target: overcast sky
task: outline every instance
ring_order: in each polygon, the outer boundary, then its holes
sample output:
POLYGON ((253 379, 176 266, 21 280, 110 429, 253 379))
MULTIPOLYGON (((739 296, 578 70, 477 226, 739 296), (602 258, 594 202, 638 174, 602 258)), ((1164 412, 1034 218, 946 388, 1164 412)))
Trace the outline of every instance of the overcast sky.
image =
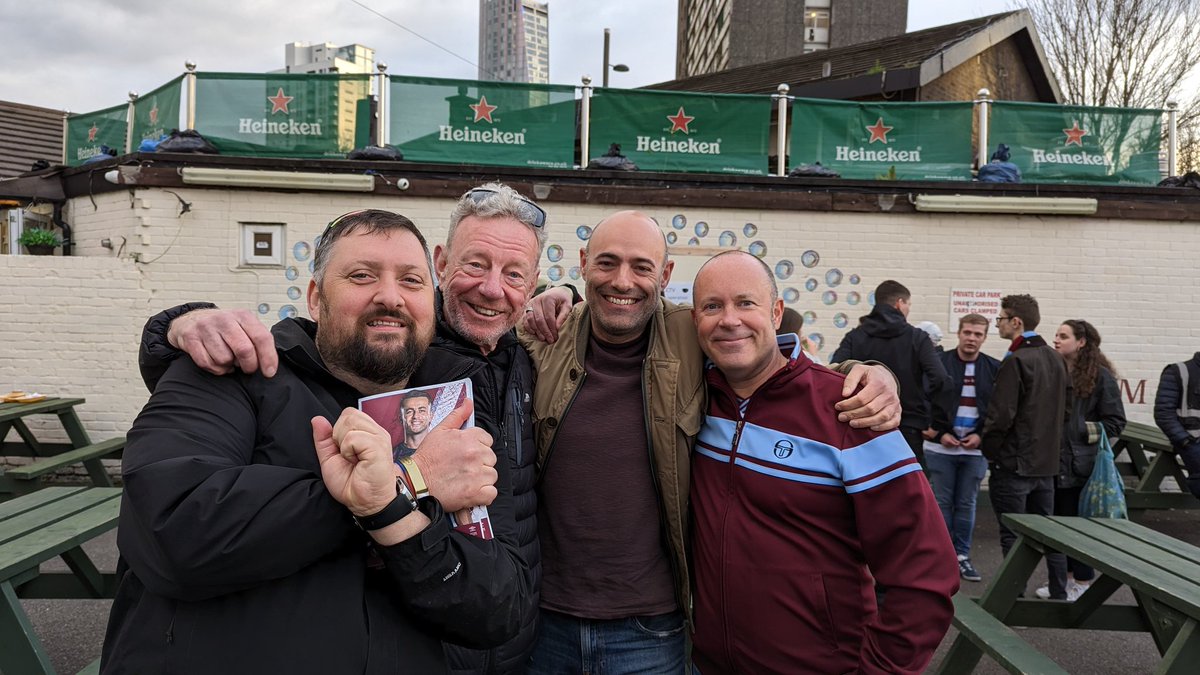
MULTIPOLYGON (((189 58, 205 71, 261 72, 282 68, 286 42, 360 43, 375 49, 377 59, 387 63, 390 73, 475 79, 478 35, 478 0, 359 0, 363 5, 414 32, 407 32, 350 0, 238 0, 234 2, 197 0, 0 0, 0 25, 3 29, 3 60, 0 64, 0 99, 82 113, 123 103, 129 90, 146 92, 182 73, 189 58), (462 60, 416 37, 414 33, 447 49, 462 60)), ((576 85, 584 73, 600 80, 604 26, 612 29, 612 61, 627 64, 631 71, 611 75, 612 86, 633 87, 673 79, 677 0, 550 0, 551 82, 576 85)), ((909 0, 909 31, 1007 11, 1009 0, 909 0)))

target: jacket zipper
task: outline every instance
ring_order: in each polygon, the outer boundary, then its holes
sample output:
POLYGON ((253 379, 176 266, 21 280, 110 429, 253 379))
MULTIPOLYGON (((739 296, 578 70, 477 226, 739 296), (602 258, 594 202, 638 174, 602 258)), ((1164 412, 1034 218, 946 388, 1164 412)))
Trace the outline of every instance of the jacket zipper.
MULTIPOLYGON (((579 372, 579 379, 570 400, 558 418, 558 425, 567 417, 576 399, 586 380, 586 370, 580 367, 579 372)), ((537 468, 537 481, 540 482, 542 478, 547 472, 550 460, 556 447, 559 428, 556 426, 545 458, 540 467, 537 468)))
MULTIPOLYGON (((721 533, 722 548, 720 560, 724 561, 727 557, 727 539, 725 532, 733 499, 737 452, 740 440, 745 424, 745 419, 735 395, 733 399, 734 407, 738 412, 738 420, 735 426, 735 431, 731 440, 726 492, 724 496, 721 523, 721 533)), ((728 662, 732 664, 732 658, 730 626, 726 617, 722 622, 722 630, 724 634, 724 649, 728 662)), ((726 586, 726 576, 724 572, 720 575, 722 604, 727 606, 729 601, 726 586)))

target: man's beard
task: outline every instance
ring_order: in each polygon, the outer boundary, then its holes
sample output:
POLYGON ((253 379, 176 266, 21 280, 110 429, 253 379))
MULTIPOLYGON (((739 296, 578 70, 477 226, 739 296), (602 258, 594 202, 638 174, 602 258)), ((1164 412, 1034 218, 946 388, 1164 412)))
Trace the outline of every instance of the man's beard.
POLYGON ((429 344, 429 340, 419 340, 414 320, 404 312, 379 313, 363 320, 362 324, 375 320, 388 319, 403 321, 407 326, 404 335, 390 342, 399 342, 399 349, 387 349, 380 345, 373 346, 368 343, 364 330, 355 329, 348 336, 321 328, 333 324, 328 320, 318 323, 317 340, 318 350, 326 365, 340 369, 378 385, 388 386, 407 382, 420 363, 429 344))

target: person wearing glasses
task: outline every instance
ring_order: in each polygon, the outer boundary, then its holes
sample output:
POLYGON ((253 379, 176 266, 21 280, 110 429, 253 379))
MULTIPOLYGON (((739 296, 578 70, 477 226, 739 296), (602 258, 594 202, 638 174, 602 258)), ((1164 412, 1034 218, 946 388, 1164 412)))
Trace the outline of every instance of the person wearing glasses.
MULTIPOLYGON (((535 458, 532 411, 533 371, 529 356, 516 339, 514 330, 538 278, 538 261, 546 240, 546 211, 508 186, 492 182, 464 193, 452 210, 446 243, 435 247, 434 266, 438 281, 436 335, 424 363, 434 368, 444 360, 459 364, 456 371, 439 379, 425 378, 419 369, 409 386, 423 386, 466 377, 472 379, 477 426, 490 433, 497 462, 499 499, 488 508, 498 542, 514 548, 521 569, 520 632, 505 644, 485 652, 448 644, 447 651, 452 673, 523 673, 535 636, 542 566, 538 538, 535 458)), ((244 310, 216 310, 206 303, 170 309, 152 321, 144 335, 141 363, 149 384, 165 359, 174 358, 182 348, 200 366, 221 374, 235 367, 245 373, 260 369, 268 376, 274 374, 278 362, 266 330, 256 316, 244 310)), ((497 614, 504 615, 509 608, 496 607, 497 614)), ((413 455, 419 461, 423 448, 413 455)))
MULTIPOLYGON (((1000 544, 1006 556, 1017 537, 1004 523, 1001 516, 1006 513, 1030 513, 1052 516, 1054 509, 1054 481, 1059 472, 1061 436, 1066 422, 1066 401, 1071 381, 1063 359, 1035 330, 1041 321, 1037 300, 1028 295, 1009 295, 1001 298, 1001 308, 996 323, 1000 336, 1011 342, 998 370, 991 400, 987 408, 980 447, 990 466, 989 492, 1000 529, 1000 544)), ((1048 559, 1051 599, 1067 599, 1065 580, 1057 579, 1048 559)))
POLYGON ((364 210, 335 219, 318 244, 306 299, 312 320, 291 317, 276 324, 270 335, 275 347, 261 372, 214 376, 187 358, 173 359, 156 378, 152 395, 129 431, 122 469, 124 484, 118 533, 118 581, 99 670, 103 673, 434 673, 447 671, 442 640, 490 648, 519 634, 533 605, 528 567, 514 541, 481 540, 451 529, 445 512, 479 504, 508 509, 507 458, 498 458, 484 430, 456 428, 470 415, 469 405, 457 410, 423 440, 417 459, 423 482, 398 477, 390 433, 356 407, 359 397, 403 389, 415 379, 453 380, 468 364, 448 355, 422 360, 434 337, 436 309, 433 276, 424 239, 411 220, 386 211, 364 210))

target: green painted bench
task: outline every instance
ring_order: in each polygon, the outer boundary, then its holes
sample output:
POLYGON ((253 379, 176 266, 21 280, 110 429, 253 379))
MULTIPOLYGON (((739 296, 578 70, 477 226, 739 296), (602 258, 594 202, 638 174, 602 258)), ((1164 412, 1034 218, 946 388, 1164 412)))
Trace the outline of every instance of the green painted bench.
POLYGON ((1164 434, 1157 427, 1130 421, 1119 438, 1113 440, 1112 444, 1118 468, 1125 475, 1134 478, 1133 486, 1126 488, 1126 501, 1130 509, 1200 508, 1200 501, 1186 490, 1169 492, 1163 490, 1163 481, 1167 478, 1174 478, 1181 489, 1186 485, 1182 464, 1164 434))
MULTIPOLYGON (((1019 537, 979 601, 978 608, 1006 626, 1044 628, 1150 632, 1162 659, 1156 673, 1171 674, 1194 673, 1200 660, 1200 549, 1129 521, 1020 514, 1007 514, 1002 518, 1019 537), (1101 574, 1075 603, 1020 598, 1043 556, 1048 550, 1059 551, 1093 566, 1101 574), (1128 586, 1136 599, 1133 605, 1108 603, 1111 597, 1121 586, 1128 586)), ((1010 656, 1014 650, 1011 638, 968 608, 964 610, 962 622, 969 628, 957 637, 935 673, 970 673, 983 654, 998 651, 1010 656)))
POLYGON ((76 413, 76 407, 85 401, 80 398, 52 398, 28 404, 0 404, 0 455, 32 457, 34 461, 30 464, 0 472, 0 500, 8 496, 26 494, 42 487, 42 477, 69 466, 81 464, 86 468, 92 484, 98 487, 111 487, 112 483, 101 461, 102 458, 118 458, 122 456, 125 443, 124 437, 110 439, 93 444, 76 413), (36 415, 56 415, 69 439, 70 443, 46 443, 36 438, 26 423, 26 419, 36 415), (19 441, 4 441, 10 430, 16 431, 19 441))
POLYGON ((0 672, 11 674, 41 674, 54 672, 21 604, 19 599, 112 598, 116 587, 115 573, 101 573, 82 548, 82 544, 116 527, 119 513, 121 489, 108 487, 48 487, 41 490, 0 503, 0 645, 0 672), (68 567, 70 572, 42 572, 40 564, 60 556, 68 567))
POLYGON ((1066 674, 1067 672, 1046 656, 1036 650, 1009 627, 980 607, 974 599, 959 594, 953 598, 955 610, 953 624, 961 635, 965 636, 1010 673, 1066 674))

